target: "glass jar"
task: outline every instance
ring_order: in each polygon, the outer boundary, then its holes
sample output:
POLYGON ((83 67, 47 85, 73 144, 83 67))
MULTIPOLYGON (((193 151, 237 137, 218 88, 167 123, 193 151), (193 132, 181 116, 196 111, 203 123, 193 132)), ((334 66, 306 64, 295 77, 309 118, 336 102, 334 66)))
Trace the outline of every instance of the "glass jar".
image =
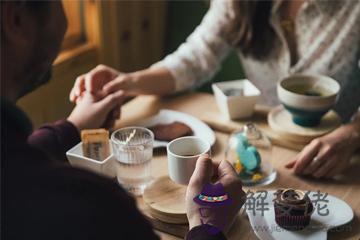
POLYGON ((242 181, 244 186, 268 185, 276 179, 276 172, 273 167, 272 160, 272 155, 273 147, 268 137, 252 123, 247 123, 240 130, 236 131, 230 136, 225 154, 225 159, 232 163, 242 181))

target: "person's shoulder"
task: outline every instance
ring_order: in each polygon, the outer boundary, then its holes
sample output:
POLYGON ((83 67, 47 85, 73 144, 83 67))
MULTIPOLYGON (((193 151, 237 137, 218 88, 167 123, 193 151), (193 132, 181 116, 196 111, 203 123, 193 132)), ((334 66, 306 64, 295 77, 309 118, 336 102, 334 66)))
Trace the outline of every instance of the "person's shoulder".
POLYGON ((47 178, 51 178, 55 182, 60 185, 66 186, 70 189, 77 190, 77 192, 87 194, 85 193, 97 195, 101 194, 105 197, 106 195, 117 196, 117 197, 121 196, 125 199, 129 200, 131 198, 123 188, 113 179, 108 178, 104 176, 101 176, 83 169, 73 167, 69 165, 63 165, 59 166, 55 166, 49 169, 47 173, 47 178))
MULTIPOLYGON (((136 206, 135 199, 126 192, 115 180, 104 177, 82 169, 75 168, 70 166, 63 165, 49 168, 43 172, 39 172, 39 177, 33 182, 35 186, 29 186, 32 192, 39 192, 41 196, 35 196, 31 192, 30 194, 44 203, 44 199, 52 205, 57 206, 60 211, 67 210, 65 211, 76 212, 85 217, 88 212, 97 217, 105 215, 107 219, 102 221, 109 223, 110 220, 115 220, 120 213, 131 216, 136 213, 136 206)), ((71 218, 71 214, 67 214, 64 218, 71 218)))
POLYGON ((219 34, 227 39, 227 36, 237 18, 235 17, 237 16, 235 10, 234 1, 220 0, 212 0, 210 4, 210 8, 204 18, 202 24, 204 32, 209 32, 214 34, 210 36, 218 36, 219 34))
POLYGON ((147 224, 137 209, 134 199, 127 194, 115 181, 80 169, 73 168, 70 166, 63 165, 40 168, 31 168, 32 173, 21 176, 18 176, 19 180, 18 188, 10 191, 6 196, 7 214, 5 217, 11 224, 7 228, 11 230, 16 228, 21 231, 29 233, 29 236, 38 236, 38 239, 49 239, 46 237, 54 236, 50 239, 66 239, 70 236, 77 239, 112 239, 120 234, 126 239, 140 239, 133 226, 138 226, 144 233, 152 235, 151 225, 147 224))
POLYGON ((234 1, 220 0, 212 0, 210 4, 210 11, 216 11, 218 15, 222 15, 228 17, 232 17, 234 14, 234 1))
POLYGON ((106 178, 81 169, 63 166, 59 168, 54 169, 49 172, 56 181, 63 179, 55 189, 62 199, 64 195, 67 200, 61 204, 66 208, 69 207, 75 212, 79 213, 79 219, 86 222, 88 226, 93 226, 95 222, 97 230, 92 230, 93 234, 98 234, 102 239, 113 238, 115 232, 120 232, 123 239, 144 239, 145 236, 148 239, 158 239, 153 232, 151 226, 146 220, 137 207, 135 199, 131 196, 113 179, 106 178), (91 220, 87 219, 88 214, 94 219, 91 220))

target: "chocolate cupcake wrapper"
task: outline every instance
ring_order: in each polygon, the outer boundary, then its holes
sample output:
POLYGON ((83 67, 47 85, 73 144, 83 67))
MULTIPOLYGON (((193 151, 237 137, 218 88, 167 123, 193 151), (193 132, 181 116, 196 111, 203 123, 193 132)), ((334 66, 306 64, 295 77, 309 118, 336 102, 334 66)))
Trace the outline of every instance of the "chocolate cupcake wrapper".
POLYGON ((295 231, 304 229, 305 227, 309 225, 311 216, 311 214, 306 215, 302 216, 296 216, 286 215, 279 209, 275 208, 275 220, 278 225, 283 228, 288 230, 295 231))

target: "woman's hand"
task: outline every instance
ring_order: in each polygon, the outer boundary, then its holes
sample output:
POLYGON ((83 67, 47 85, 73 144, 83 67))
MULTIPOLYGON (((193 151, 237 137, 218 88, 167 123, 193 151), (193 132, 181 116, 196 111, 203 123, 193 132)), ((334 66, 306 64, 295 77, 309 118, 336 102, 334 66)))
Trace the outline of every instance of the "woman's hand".
POLYGON ((74 124, 78 129, 80 131, 84 129, 91 129, 103 127, 106 128, 111 128, 114 124, 116 119, 120 119, 120 107, 125 99, 124 94, 122 91, 115 92, 117 93, 110 94, 103 98, 89 93, 85 93, 77 100, 77 104, 67 120, 74 124))
POLYGON ((334 131, 322 137, 315 139, 300 152, 291 162, 286 165, 287 168, 293 168, 296 174, 309 175, 318 178, 331 178, 340 173, 348 166, 351 157, 360 146, 360 133, 359 128, 354 122, 340 127, 334 131))
POLYGON ((207 155, 203 155, 197 160, 196 167, 189 183, 186 194, 186 203, 187 217, 189 221, 189 229, 202 224, 201 220, 205 217, 200 215, 200 206, 192 199, 202 192, 201 191, 204 185, 211 182, 216 175, 216 183, 221 183, 232 202, 228 205, 223 205, 216 207, 220 209, 209 208, 207 214, 210 218, 206 221, 211 221, 211 225, 215 226, 224 232, 228 231, 239 211, 246 199, 246 195, 242 189, 242 184, 233 167, 224 159, 217 167, 207 155), (222 215, 226 214, 225 219, 222 215))
POLYGON ((78 77, 70 93, 70 101, 77 102, 84 92, 89 92, 92 94, 98 95, 103 97, 107 95, 118 91, 122 91, 129 97, 137 96, 142 94, 147 95, 167 95, 173 93, 175 90, 175 80, 169 70, 163 67, 157 68, 150 68, 139 71, 128 73, 123 73, 104 65, 100 65, 89 72, 78 77))
POLYGON ((103 87, 110 82, 119 76, 124 75, 116 70, 107 66, 103 65, 99 65, 93 69, 89 72, 78 77, 77 78, 73 87, 70 93, 70 101, 76 103, 79 99, 85 92, 87 92, 103 97, 107 94, 103 91, 103 87))
POLYGON ((96 95, 100 97, 105 97, 106 95, 121 91, 128 96, 135 96, 141 93, 142 91, 141 87, 136 86, 135 83, 138 75, 137 72, 131 73, 123 73, 116 70, 105 65, 99 65, 93 69, 89 72, 78 77, 77 78, 73 87, 70 93, 70 101, 76 103, 80 99, 82 95, 86 92, 96 95))

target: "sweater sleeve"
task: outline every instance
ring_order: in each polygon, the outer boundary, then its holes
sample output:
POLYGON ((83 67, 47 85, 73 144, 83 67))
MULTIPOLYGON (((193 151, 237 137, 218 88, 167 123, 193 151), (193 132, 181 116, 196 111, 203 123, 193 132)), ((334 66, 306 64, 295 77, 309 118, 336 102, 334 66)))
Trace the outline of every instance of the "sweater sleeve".
POLYGON ((207 13, 204 17, 201 23, 187 39, 185 43, 181 44, 179 48, 173 53, 169 55, 163 60, 152 65, 152 68, 161 67, 167 68, 171 73, 175 79, 175 91, 178 92, 190 89, 198 86, 211 79, 220 68, 221 62, 228 54, 230 51, 230 46, 226 38, 225 30, 227 29, 233 17, 229 11, 228 1, 218 0, 213 0, 207 13))
POLYGON ((36 130, 30 135, 28 139, 28 143, 32 146, 41 150, 45 152, 50 156, 55 159, 63 161, 66 161, 66 151, 80 142, 80 137, 78 129, 74 125, 68 121, 64 120, 60 120, 52 124, 47 124, 36 130))

